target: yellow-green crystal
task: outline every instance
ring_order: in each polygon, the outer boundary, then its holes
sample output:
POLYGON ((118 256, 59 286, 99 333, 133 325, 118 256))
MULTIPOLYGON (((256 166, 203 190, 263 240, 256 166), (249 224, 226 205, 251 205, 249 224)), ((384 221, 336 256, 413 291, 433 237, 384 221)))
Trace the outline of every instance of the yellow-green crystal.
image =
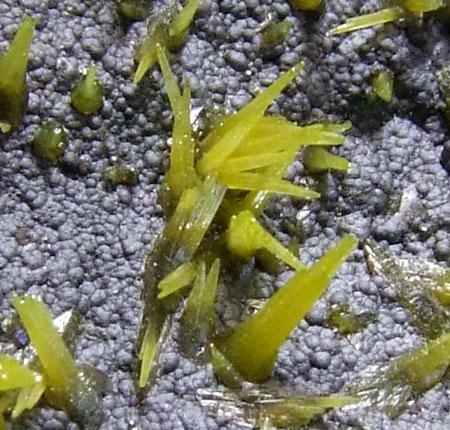
POLYGON ((196 264, 192 262, 187 263, 183 264, 176 269, 159 282, 158 287, 160 291, 157 298, 162 299, 175 292, 189 285, 194 279, 197 273, 198 269, 196 264))
MULTIPOLYGON (((280 394, 268 386, 264 387, 252 386, 247 386, 243 390, 226 390, 214 391, 204 390, 200 395, 200 403, 216 413, 219 409, 223 413, 231 413, 241 426, 247 428, 265 428, 276 429, 271 425, 267 427, 270 423, 279 428, 296 430, 306 428, 310 421, 322 415, 329 409, 338 408, 358 402, 358 398, 354 396, 314 396, 310 397, 280 394)), ((310 428, 316 428, 315 424, 310 428)))
POLYGON ((36 351, 45 371, 49 384, 54 391, 55 397, 58 394, 63 402, 70 403, 72 392, 78 385, 78 371, 74 361, 63 341, 53 325, 52 318, 48 309, 41 300, 31 297, 26 297, 20 298, 14 295, 13 302, 15 307, 36 351))
MULTIPOLYGON (((156 374, 154 365, 161 346, 171 326, 172 314, 179 304, 182 296, 179 290, 196 279, 192 294, 188 299, 181 327, 181 343, 189 339, 182 348, 187 354, 196 357, 197 351, 202 352, 211 330, 211 317, 197 318, 209 309, 208 315, 213 315, 212 304, 217 282, 208 281, 210 274, 204 275, 203 264, 209 264, 224 251, 222 229, 232 216, 246 209, 256 214, 260 212, 271 193, 279 192, 305 198, 317 198, 319 194, 306 188, 297 186, 281 179, 302 145, 338 145, 344 142, 342 132, 348 129, 348 124, 339 125, 319 124, 313 126, 299 127, 283 118, 263 116, 266 109, 281 91, 292 81, 302 68, 302 63, 289 70, 242 109, 233 115, 221 117, 210 129, 203 141, 196 147, 189 120, 189 87, 179 90, 167 58, 167 41, 153 40, 153 56, 160 64, 174 118, 170 163, 171 167, 164 180, 162 188, 165 212, 169 219, 163 232, 145 263, 143 302, 145 303, 139 341, 141 366, 139 387, 145 387, 150 377, 156 374), (204 310, 199 307, 206 297, 210 298, 204 310), (195 324, 200 329, 192 331, 195 324), (273 144, 274 140, 279 143, 279 147, 273 144)), ((295 257, 288 255, 273 243, 273 238, 262 237, 263 247, 267 247, 299 269, 303 268, 295 257)))
POLYGON ((295 158, 296 152, 290 151, 280 151, 282 152, 269 153, 252 155, 235 157, 236 158, 230 158, 223 164, 222 170, 227 173, 227 175, 235 174, 240 172, 258 169, 271 166, 274 164, 284 164, 286 161, 291 162, 295 158))
POLYGON ((293 7, 299 10, 308 11, 316 11, 320 10, 323 6, 323 0, 289 0, 293 7))
POLYGON ((26 16, 19 27, 15 36, 10 45, 9 50, 0 55, 0 131, 6 133, 15 130, 20 124, 26 108, 28 95, 28 91, 26 83, 26 71, 28 63, 28 57, 36 23, 33 18, 26 16))
POLYGON ((241 387, 242 383, 244 382, 242 377, 236 370, 229 360, 212 344, 211 351, 211 361, 215 375, 219 382, 222 383, 228 387, 233 389, 237 389, 241 387))
POLYGON ((187 4, 176 14, 173 7, 168 8, 151 20, 150 26, 147 34, 138 50, 137 56, 138 66, 133 79, 134 83, 138 84, 152 66, 157 62, 157 44, 166 49, 176 49, 180 47, 186 36, 191 22, 199 6, 200 0, 188 0, 187 4))
POLYGON ((150 11, 150 7, 145 0, 119 0, 117 4, 117 8, 119 15, 123 18, 127 20, 134 21, 143 20, 149 15, 150 11))
POLYGON ((15 419, 21 415, 25 410, 32 409, 38 402, 42 396, 46 388, 46 385, 43 378, 39 374, 39 378, 37 378, 37 382, 31 387, 23 388, 19 391, 16 402, 11 415, 12 419, 15 419))
POLYGON ((167 32, 167 24, 164 23, 163 18, 158 17, 151 25, 145 38, 138 49, 136 56, 138 64, 136 71, 133 78, 133 83, 138 84, 149 70, 153 67, 157 60, 156 48, 157 44, 164 46, 166 46, 168 37, 167 32))
POLYGON ((446 2, 443 0, 403 0, 403 5, 407 10, 411 12, 421 14, 419 13, 424 13, 434 11, 444 6, 446 2))
POLYGON ((19 388, 30 388, 42 380, 42 377, 37 373, 23 366, 15 359, 4 355, 0 355, 0 391, 12 390, 19 388))
POLYGON ((349 235, 342 239, 319 260, 312 268, 298 272, 281 289, 276 292, 262 309, 250 319, 238 325, 218 338, 215 344, 222 353, 235 367, 238 372, 247 380, 253 382, 260 382, 270 377, 279 349, 290 333, 303 318, 326 289, 332 277, 357 244, 357 239, 349 235))
POLYGON ((345 23, 335 28, 330 31, 330 35, 336 35, 370 27, 387 23, 392 22, 398 21, 403 15, 403 10, 398 7, 391 7, 393 8, 388 8, 372 13, 347 19, 345 23))
POLYGON ((298 186, 284 180, 276 178, 271 178, 264 174, 249 172, 230 175, 224 173, 220 175, 220 180, 230 189, 235 189, 253 191, 262 191, 290 195, 294 197, 306 199, 316 199, 320 197, 320 194, 302 186, 298 186))
POLYGON ((36 351, 48 384, 45 394, 46 400, 52 405, 68 412, 71 417, 82 424, 94 423, 99 415, 99 407, 95 393, 84 384, 74 360, 61 337, 54 326, 50 312, 44 303, 39 299, 29 296, 20 297, 12 296, 13 303, 36 351))
POLYGON ((402 0, 394 2, 395 6, 386 8, 379 11, 347 19, 345 23, 329 31, 331 35, 336 35, 357 30, 391 22, 395 22, 412 14, 421 15, 424 13, 435 11, 447 5, 444 0, 402 0))
POLYGON ((207 275, 205 271, 205 262, 201 263, 197 274, 197 278, 187 300, 180 323, 179 341, 181 349, 188 357, 195 358, 199 358, 202 354, 210 341, 215 328, 216 318, 214 307, 214 303, 218 286, 218 282, 220 269, 220 260, 216 259, 212 265, 207 275))
POLYGON ((71 103, 74 108, 75 109, 82 114, 87 115, 91 115, 98 111, 103 105, 103 90, 101 85, 96 78, 96 69, 94 65, 91 65, 88 69, 85 76, 81 80, 73 89, 71 95, 71 103))
POLYGON ((373 88, 378 97, 379 97, 386 102, 389 103, 391 102, 393 95, 393 76, 391 72, 386 70, 378 70, 374 75, 372 81, 373 88))
POLYGON ((325 171, 330 170, 340 170, 346 172, 350 169, 350 164, 345 158, 335 155, 324 149, 320 147, 309 147, 305 149, 305 154, 303 160, 305 166, 308 171, 312 173, 316 173, 325 171))
POLYGON ((147 258, 145 265, 144 282, 144 310, 141 325, 140 353, 141 367, 139 384, 141 388, 145 387, 152 372, 154 360, 158 353, 160 345, 165 338, 170 322, 170 314, 173 308, 170 296, 160 301, 157 297, 159 293, 157 283, 178 267, 190 261, 193 257, 212 222, 223 199, 226 189, 215 177, 208 176, 199 186, 187 189, 182 194, 175 210, 156 245, 153 254, 147 258))
POLYGON ((429 339, 433 339, 450 330, 450 311, 439 299, 439 293, 445 285, 445 280, 448 276, 446 270, 440 266, 421 259, 417 256, 407 259, 403 259, 383 251, 371 241, 366 240, 364 248, 369 269, 377 275, 385 278, 398 293, 399 303, 411 313, 411 323, 418 328, 422 335, 429 339))
POLYGON ((237 149, 251 130, 261 118, 268 107, 277 96, 298 74, 303 68, 303 63, 299 63, 298 65, 292 68, 285 73, 254 99, 235 114, 227 118, 219 126, 215 127, 202 143, 208 150, 200 160, 197 165, 198 171, 204 175, 218 171, 227 158, 237 149))
POLYGON ((197 177, 194 168, 195 148, 190 121, 190 89, 188 85, 185 86, 183 93, 181 93, 177 85, 175 77, 170 69, 166 53, 166 49, 157 44, 156 49, 158 61, 160 65, 172 110, 174 114, 171 148, 170 153, 170 167, 164 178, 162 190, 164 202, 170 213, 184 190, 195 185, 197 181, 197 177))
POLYGON ((328 410, 333 408, 337 408, 357 402, 358 399, 354 397, 342 396, 314 397, 298 397, 293 396, 289 397, 280 397, 274 400, 269 399, 265 402, 262 398, 257 405, 259 412, 259 416, 269 418, 272 424, 280 428, 287 428, 296 429, 307 424, 316 417, 322 415, 328 410))
POLYGON ((234 254, 247 259, 254 255, 260 249, 264 248, 278 258, 296 270, 302 270, 306 267, 286 248, 264 229, 251 212, 247 210, 241 212, 230 219, 229 227, 226 234, 227 245, 231 252, 234 254))
POLYGON ((188 0, 186 4, 178 13, 173 19, 169 26, 169 46, 171 49, 175 49, 179 48, 184 41, 190 25, 199 6, 201 0, 188 0))
POLYGON ((450 361, 450 333, 446 333, 435 340, 429 342, 424 346, 419 349, 399 358, 394 364, 392 372, 400 377, 402 382, 411 386, 415 391, 419 393, 429 389, 441 380, 449 365, 450 361))

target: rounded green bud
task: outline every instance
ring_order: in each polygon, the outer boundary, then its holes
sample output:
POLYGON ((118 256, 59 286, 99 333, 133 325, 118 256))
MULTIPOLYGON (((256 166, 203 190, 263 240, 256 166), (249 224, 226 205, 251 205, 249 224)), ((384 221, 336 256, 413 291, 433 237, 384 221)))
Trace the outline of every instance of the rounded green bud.
POLYGON ((138 173, 133 167, 129 167, 120 163, 114 164, 114 165, 106 167, 103 173, 103 179, 107 188, 114 188, 119 185, 136 186, 139 180, 138 173))
POLYGON ((67 145, 67 137, 64 128, 53 122, 47 122, 42 125, 35 135, 31 145, 32 153, 38 158, 44 160, 53 165, 58 165, 64 155, 67 145))

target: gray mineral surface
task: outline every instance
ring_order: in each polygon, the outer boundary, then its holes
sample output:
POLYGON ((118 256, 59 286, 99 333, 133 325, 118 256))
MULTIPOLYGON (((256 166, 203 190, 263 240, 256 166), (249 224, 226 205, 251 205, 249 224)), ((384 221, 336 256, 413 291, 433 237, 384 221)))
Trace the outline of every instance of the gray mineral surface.
MULTIPOLYGON (((141 309, 142 270, 144 258, 163 226, 163 213, 156 196, 168 161, 168 144, 172 117, 159 68, 152 69, 138 86, 132 83, 135 50, 146 31, 148 20, 125 25, 118 18, 114 0, 0 0, 0 52, 6 49, 24 15, 32 15, 37 21, 27 76, 30 91, 28 108, 21 128, 9 137, 0 136, 0 284, 1 290, 0 319, 11 316, 11 292, 39 294, 55 316, 73 308, 83 316, 76 348, 76 361, 96 368, 110 379, 102 404, 106 416, 100 430, 148 429, 153 430, 234 430, 250 428, 234 417, 206 407, 201 401, 202 390, 221 390, 209 365, 199 366, 179 354, 175 333, 166 344, 159 360, 160 376, 149 392, 139 397, 134 385, 137 364, 136 339, 141 309), (29 145, 38 126, 49 119, 66 127, 69 143, 65 160, 70 169, 45 165, 32 156, 29 145), (85 69, 93 62, 105 91, 102 111, 87 118, 70 107, 70 90, 85 69), (139 171, 139 185, 105 190, 101 174, 115 156, 139 171)), ((190 80, 194 105, 237 110, 292 65, 303 59, 306 63, 305 72, 270 106, 269 113, 282 115, 300 124, 352 120, 345 144, 336 151, 352 162, 348 176, 328 174, 305 179, 314 188, 320 187, 323 198, 310 204, 276 197, 266 211, 267 222, 280 240, 287 244, 293 228, 302 231, 301 259, 310 265, 346 232, 371 239, 398 256, 419 256, 446 266, 450 259, 450 180, 445 167, 450 164, 450 142, 436 73, 450 60, 448 27, 431 14, 410 23, 371 28, 332 38, 326 32, 351 16, 379 8, 381 1, 329 0, 319 16, 293 10, 287 0, 203 0, 184 46, 172 56, 171 64, 176 75, 190 80), (377 110, 366 103, 373 73, 381 67, 389 68, 395 75, 395 97, 390 105, 377 110), (259 30, 268 17, 293 23, 287 39, 268 54, 259 50, 259 30)), ((335 394, 371 364, 384 363, 421 345, 422 339, 388 283, 369 274, 361 248, 341 268, 326 293, 282 347, 272 380, 299 395, 335 394), (346 302, 357 312, 374 312, 379 316, 364 329, 346 338, 327 325, 327 308, 346 302)), ((358 407, 329 412, 314 429, 450 429, 450 388, 442 382, 416 399, 407 411, 395 419, 372 408, 358 407)), ((26 415, 23 429, 78 429, 64 412, 40 406, 26 415)), ((281 285, 287 274, 275 279, 261 273, 244 294, 250 298, 267 297, 281 285)), ((224 321, 239 320, 242 310, 232 298, 219 301, 217 309, 224 321)), ((300 160, 290 167, 287 178, 298 183, 306 178, 300 160)), ((159 11, 165 4, 158 0, 148 6, 159 11)))

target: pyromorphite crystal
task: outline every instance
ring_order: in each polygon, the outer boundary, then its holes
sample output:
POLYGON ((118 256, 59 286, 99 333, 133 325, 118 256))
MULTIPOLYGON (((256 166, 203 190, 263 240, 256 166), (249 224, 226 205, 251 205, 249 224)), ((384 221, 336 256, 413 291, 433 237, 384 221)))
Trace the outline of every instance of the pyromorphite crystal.
POLYGON ((443 0, 403 0, 403 4, 406 9, 411 12, 416 13, 422 13, 434 11, 444 6, 446 2, 443 0))
POLYGON ((296 396, 284 397, 273 397, 261 398, 256 404, 259 410, 259 414, 263 417, 268 417, 273 424, 279 428, 287 428, 296 429, 306 425, 316 417, 323 415, 326 411, 333 408, 337 408, 357 402, 358 399, 354 397, 341 397, 337 396, 321 397, 294 397, 296 396))
POLYGON ((50 312, 43 302, 36 298, 28 296, 23 297, 13 296, 13 303, 36 351, 44 373, 48 386, 45 393, 46 400, 52 405, 68 412, 73 419, 82 424, 98 424, 101 418, 101 414, 96 393, 85 385, 81 374, 63 340, 54 326, 50 312))
POLYGON ((199 266, 196 281, 186 303, 181 320, 179 338, 180 345, 183 352, 188 356, 194 358, 201 358, 206 347, 211 340, 215 327, 216 319, 214 305, 218 283, 220 267, 220 260, 216 259, 212 265, 207 275, 204 261, 199 266))
POLYGON ((29 369, 24 367, 15 359, 4 355, 0 355, 0 391, 10 390, 20 388, 29 388, 37 383, 42 381, 42 377, 37 373, 29 369))
POLYGON ((173 301, 171 296, 164 299, 157 298, 160 291, 157 287, 158 283, 177 268, 191 260, 210 226, 223 199, 226 189, 213 176, 209 176, 197 187, 189 188, 183 192, 173 214, 167 223, 161 237, 156 243, 153 255, 148 256, 145 264, 144 283, 144 308, 141 326, 140 353, 141 367, 139 384, 141 388, 145 387, 153 369, 155 358, 163 341, 167 334, 167 329, 170 322, 169 314, 173 309, 173 301))
POLYGON ((350 18, 346 20, 344 24, 338 26, 330 31, 330 35, 336 35, 370 27, 377 25, 398 21, 402 17, 404 13, 402 8, 398 7, 391 7, 372 13, 365 15, 350 18))
POLYGON ((0 429, 5 429, 2 414, 8 409, 12 409, 11 418, 16 419, 24 410, 33 408, 39 400, 46 386, 42 375, 20 364, 16 359, 0 354, 0 429))
POLYGON ((350 394, 359 396, 364 402, 368 402, 373 406, 382 410, 392 416, 398 416, 410 405, 412 400, 442 381, 448 369, 450 362, 450 333, 445 333, 436 339, 428 342, 418 349, 403 355, 393 360, 389 364, 374 367, 368 372, 364 372, 348 391, 350 394))
POLYGON ((282 43, 286 38, 289 32, 292 27, 292 23, 288 21, 276 22, 271 20, 261 31, 261 47, 265 49, 270 48, 282 43))
POLYGON ((199 161, 197 165, 198 170, 201 174, 205 175, 209 173, 216 172, 244 140, 247 135, 256 125, 263 116, 267 108, 279 94, 299 73, 303 68, 304 64, 300 63, 282 75, 266 89, 240 110, 240 111, 226 119, 220 126, 213 129, 203 142, 204 147, 208 149, 207 151, 199 161))
POLYGON ((238 373, 233 365, 223 355, 217 348, 213 345, 211 349, 211 362, 216 377, 218 381, 230 388, 236 389, 240 388, 243 382, 244 382, 242 376, 238 373))
POLYGON ((332 277, 357 244, 357 239, 349 235, 342 239, 331 249, 311 268, 299 272, 287 282, 285 286, 276 292, 262 309, 250 319, 236 326, 217 338, 215 345, 245 379, 252 382, 260 382, 270 377, 279 349, 294 328, 305 316, 327 287, 332 277))
POLYGON ((158 287, 160 291, 158 295, 158 299, 162 299, 171 294, 187 286, 192 282, 196 275, 198 270, 197 266, 194 262, 190 262, 181 265, 159 282, 158 287))
POLYGON ((435 11, 447 5, 444 0, 402 0, 400 1, 392 1, 392 7, 384 8, 379 11, 360 16, 350 18, 345 21, 345 23, 331 30, 329 34, 336 35, 381 24, 398 21, 411 15, 421 16, 423 13, 435 11))
POLYGON ((226 234, 227 246, 234 254, 244 258, 249 258, 255 254, 258 249, 265 249, 284 262, 296 270, 303 270, 305 267, 293 254, 265 230, 250 211, 246 210, 241 212, 230 219, 229 227, 226 234))
POLYGON ((333 327, 337 329, 339 333, 345 335, 355 333, 363 328, 375 319, 375 314, 370 312, 366 312, 359 314, 355 314, 347 303, 343 303, 329 310, 328 315, 328 323, 333 327))
POLYGON ((38 158, 44 160, 53 165, 58 165, 64 155, 67 145, 67 140, 64 128, 53 122, 48 122, 43 124, 37 132, 31 144, 32 153, 38 158))
MULTIPOLYGON (((189 115, 189 87, 179 90, 167 59, 167 46, 154 39, 152 56, 157 58, 161 68, 168 96, 174 115, 170 168, 163 182, 164 209, 168 222, 152 253, 147 259, 145 265, 143 298, 144 306, 139 338, 139 356, 141 363, 139 386, 143 389, 154 372, 154 367, 159 350, 167 335, 171 322, 171 315, 179 304, 183 288, 197 278, 196 284, 188 300, 181 327, 186 345, 182 347, 188 354, 200 350, 211 329, 212 302, 217 284, 215 273, 212 268, 206 279, 198 269, 199 261, 209 265, 217 258, 225 256, 226 241, 222 234, 231 217, 247 210, 250 216, 257 216, 263 208, 269 193, 284 193, 303 198, 318 198, 319 194, 306 188, 295 185, 282 179, 289 165, 302 145, 340 145, 345 140, 341 133, 348 128, 348 124, 336 125, 318 124, 302 128, 280 117, 264 117, 265 111, 282 90, 294 79, 303 67, 302 63, 290 69, 237 113, 223 117, 198 137, 204 140, 197 143, 191 129, 189 115)), ((301 270, 301 263, 261 228, 255 243, 249 245, 260 254, 268 249, 281 259, 301 270)), ((184 27, 174 19, 173 28, 184 27)), ((189 1, 185 9, 197 3, 189 1)), ((238 238, 246 232, 237 231, 238 238)), ((240 253, 239 245, 235 250, 240 253)))
POLYGON ((396 363, 392 368, 393 374, 398 376, 405 384, 409 384, 416 392, 420 393, 430 388, 441 380, 449 365, 450 361, 450 334, 446 333, 435 340, 429 342, 423 347, 398 359, 396 363))
POLYGON ((350 169, 350 165, 349 161, 342 157, 335 155, 331 153, 325 149, 320 147, 309 147, 305 149, 305 154, 303 160, 305 166, 308 171, 312 173, 316 173, 325 171, 330 170, 338 170, 346 172, 350 169))
POLYGON ((200 0, 188 0, 185 6, 176 13, 174 7, 170 7, 163 11, 152 19, 146 36, 138 50, 137 55, 138 66, 132 82, 137 84, 143 78, 146 73, 157 62, 157 44, 168 49, 177 49, 183 42, 186 36, 190 24, 199 6, 200 0))
POLYGON ((113 165, 105 168, 103 174, 103 178, 106 188, 111 189, 115 188, 119 185, 134 186, 138 184, 139 180, 139 175, 137 171, 133 167, 129 167, 125 165, 120 162, 117 162, 113 165))
POLYGON ((39 374, 36 378, 36 383, 31 387, 22 388, 19 392, 17 396, 16 403, 13 409, 11 416, 14 420, 15 419, 20 416, 24 411, 28 409, 32 409, 38 402, 43 394, 46 388, 46 384, 43 377, 39 374))
POLYGON ((30 17, 25 17, 20 26, 12 42, 8 51, 0 55, 0 132, 6 133, 14 130, 20 125, 26 106, 28 93, 25 76, 28 63, 28 56, 36 22, 30 17))
POLYGON ((294 8, 299 9, 297 10, 312 11, 316 11, 320 10, 323 6, 323 0, 290 0, 290 2, 294 8))
POLYGON ((295 185, 287 181, 281 179, 268 177, 266 174, 251 172, 244 172, 231 175, 224 173, 220 174, 220 179, 228 188, 233 189, 253 191, 266 191, 274 193, 284 194, 305 199, 315 199, 320 197, 320 194, 305 187, 295 185))
POLYGON ((393 95, 393 77, 391 72, 387 70, 378 70, 374 75, 372 80, 372 84, 376 95, 389 104, 391 102, 393 95))
POLYGON ((271 425, 267 426, 268 421, 278 428, 291 429, 316 428, 316 426, 307 426, 314 419, 322 415, 329 409, 341 407, 358 402, 358 397, 342 396, 322 396, 306 397, 277 393, 268 387, 251 386, 243 390, 199 390, 199 396, 200 404, 213 413, 222 416, 232 416, 243 428, 274 429, 271 425))
POLYGON ((424 337, 433 339, 450 330, 450 313, 448 307, 441 302, 447 288, 445 279, 449 277, 447 270, 436 264, 427 261, 415 256, 411 258, 400 258, 383 251, 375 244, 367 240, 364 249, 369 269, 374 273, 385 278, 394 289, 398 292, 400 304, 406 308, 411 314, 411 321, 419 330, 424 337))
POLYGON ((179 48, 184 41, 190 25, 199 6, 201 0, 188 0, 185 6, 175 15, 173 19, 170 23, 169 30, 169 47, 173 49, 179 48))
POLYGON ((42 301, 32 297, 26 297, 20 298, 14 295, 13 302, 15 307, 28 334, 42 364, 50 385, 54 391, 55 399, 59 398, 63 404, 70 404, 74 390, 78 389, 79 382, 77 369, 74 361, 62 339, 58 334, 53 324, 52 318, 48 310, 42 301))
POLYGON ((141 0, 119 0, 117 4, 117 10, 120 16, 126 20, 134 21, 143 20, 149 15, 150 11, 150 7, 145 1, 141 0))
POLYGON ((158 61, 160 65, 171 107, 174 114, 171 149, 170 154, 170 167, 164 178, 162 189, 163 202, 170 213, 176 205, 183 191, 195 185, 197 181, 197 176, 194 169, 195 149, 195 144, 192 134, 192 129, 190 121, 190 90, 189 85, 186 85, 181 93, 177 85, 175 77, 170 69, 166 49, 160 45, 156 45, 156 49, 158 61))
POLYGON ((81 80, 73 89, 71 95, 71 104, 77 111, 85 115, 91 115, 98 111, 103 106, 103 90, 101 85, 96 78, 96 69, 94 65, 91 65, 88 69, 86 75, 81 80))

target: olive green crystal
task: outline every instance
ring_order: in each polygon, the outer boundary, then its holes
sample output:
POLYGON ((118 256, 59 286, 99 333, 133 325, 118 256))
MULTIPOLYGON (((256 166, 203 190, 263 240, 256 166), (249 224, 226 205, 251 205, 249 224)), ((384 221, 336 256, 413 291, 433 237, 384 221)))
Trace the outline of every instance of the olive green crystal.
POLYGON ((145 1, 141 0, 119 0, 117 4, 117 10, 121 18, 131 21, 139 21, 144 19, 148 16, 150 11, 148 5, 145 1))
POLYGON ((376 95, 380 98, 387 103, 389 103, 392 101, 394 84, 393 83, 393 77, 392 73, 388 70, 378 70, 374 75, 372 79, 372 84, 376 95))
POLYGON ((31 148, 33 153, 36 157, 49 163, 55 166, 59 164, 65 152, 67 145, 67 141, 66 134, 63 127, 54 122, 50 121, 51 122, 44 123, 37 132, 32 142, 31 148))
POLYGON ((104 169, 103 175, 103 179, 107 188, 114 188, 119 185, 123 185, 132 186, 137 185, 139 179, 139 175, 137 171, 132 167, 127 166, 121 163, 117 163, 104 169))
POLYGON ((318 11, 322 8, 324 3, 323 0, 290 0, 290 2, 294 8, 304 11, 318 11))
POLYGON ((329 310, 328 315, 328 322, 332 327, 336 328, 339 333, 343 335, 353 334, 364 328, 364 327, 375 319, 375 314, 370 312, 366 312, 358 314, 355 314, 347 303, 343 303, 329 310))
POLYGON ((270 48, 280 44, 285 40, 288 34, 292 27, 292 22, 286 21, 278 22, 270 21, 261 32, 261 47, 267 49, 265 48, 270 48))
POLYGON ((103 91, 102 87, 96 78, 96 69, 94 65, 91 65, 88 69, 86 74, 74 88, 71 95, 71 104, 77 111, 85 115, 91 115, 98 111, 103 106, 103 91))

